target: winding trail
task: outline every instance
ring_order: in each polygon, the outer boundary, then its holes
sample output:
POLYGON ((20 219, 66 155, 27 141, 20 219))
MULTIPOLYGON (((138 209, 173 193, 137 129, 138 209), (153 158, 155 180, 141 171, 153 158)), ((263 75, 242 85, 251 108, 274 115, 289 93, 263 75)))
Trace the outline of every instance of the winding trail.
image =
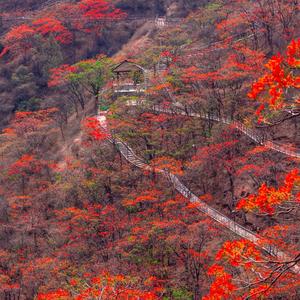
POLYGON ((118 137, 111 135, 107 125, 106 112, 101 112, 97 117, 100 127, 107 133, 109 142, 113 144, 127 161, 138 168, 149 171, 153 171, 161 175, 170 181, 177 192, 178 192, 193 203, 197 204, 196 208, 203 213, 216 221, 237 235, 253 243, 271 255, 280 259, 286 262, 288 267, 296 273, 300 273, 300 267, 293 260, 293 259, 277 248, 271 245, 267 245, 262 242, 262 238, 260 236, 244 227, 208 205, 202 201, 194 194, 181 182, 177 176, 165 170, 157 168, 153 168, 144 161, 143 159, 136 155, 133 149, 118 137))

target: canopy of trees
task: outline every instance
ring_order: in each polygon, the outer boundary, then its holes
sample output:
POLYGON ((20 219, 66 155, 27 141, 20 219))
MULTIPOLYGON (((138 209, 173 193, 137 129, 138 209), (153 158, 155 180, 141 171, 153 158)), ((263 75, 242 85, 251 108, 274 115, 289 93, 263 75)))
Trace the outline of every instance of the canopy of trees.
POLYGON ((3 11, 2 44, 0 58, 0 117, 9 111, 0 133, 0 299, 8 300, 137 299, 147 300, 300 299, 300 250, 299 246, 300 178, 299 168, 300 64, 299 14, 297 1, 283 0, 185 1, 157 1, 155 11, 167 12, 169 18, 159 26, 155 14, 142 10, 148 5, 145 0, 129 1, 82 0, 59 2, 27 10, 13 12, 3 11), (137 81, 130 73, 123 83, 112 70, 125 59, 139 66, 143 78, 137 81), (123 47, 117 53, 109 48, 116 39, 123 47), (119 30, 127 33, 126 38, 120 39, 119 30), (9 19, 18 20, 7 26, 9 19))

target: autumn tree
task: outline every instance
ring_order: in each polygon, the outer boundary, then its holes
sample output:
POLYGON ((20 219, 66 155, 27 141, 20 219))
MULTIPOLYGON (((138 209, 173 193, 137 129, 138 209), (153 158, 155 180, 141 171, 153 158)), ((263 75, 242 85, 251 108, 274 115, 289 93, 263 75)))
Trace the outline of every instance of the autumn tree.
POLYGON ((1 283, 9 295, 17 287, 22 290, 22 294, 32 298, 43 278, 38 276, 52 263, 37 258, 46 245, 48 204, 41 199, 47 199, 47 195, 55 180, 56 164, 44 155, 45 150, 51 146, 51 138, 49 134, 53 125, 53 114, 57 111, 53 109, 33 112, 21 112, 17 113, 9 128, 5 129, 1 136, 1 156, 2 154, 0 179, 2 187, 0 194, 5 208, 2 212, 1 221, 6 224, 1 230, 1 238, 6 242, 0 246, 4 251, 8 251, 8 262, 0 267, 1 274, 6 274, 1 283), (17 249, 13 256, 11 249, 17 249), (33 273, 33 264, 36 268, 33 273), (35 276, 35 280, 31 280, 35 276))
POLYGON ((52 75, 51 75, 49 83, 49 87, 62 86, 66 86, 68 90, 71 94, 76 111, 77 109, 77 102, 79 103, 82 109, 84 109, 86 103, 85 94, 87 93, 94 98, 94 111, 97 112, 98 110, 101 89, 103 88, 105 84, 111 77, 111 60, 104 56, 100 55, 97 59, 93 59, 79 62, 71 66, 67 65, 63 65, 50 71, 52 75))
POLYGON ((258 101, 260 105, 256 112, 259 122, 269 122, 268 119, 279 113, 284 112, 288 115, 285 118, 295 117, 299 115, 299 87, 300 89, 299 81, 299 77, 297 74, 297 70, 300 65, 300 39, 296 40, 292 40, 290 44, 288 45, 286 53, 284 56, 280 54, 272 57, 265 66, 268 71, 252 85, 252 89, 248 95, 251 99, 258 101))
POLYGON ((3 51, 7 52, 7 49, 11 50, 15 54, 19 54, 21 49, 27 51, 33 48, 37 45, 37 37, 40 36, 44 38, 48 38, 51 36, 58 42, 62 44, 69 44, 72 40, 72 35, 68 29, 58 20, 54 18, 41 18, 33 21, 31 25, 24 24, 13 28, 5 35, 4 40, 5 47, 1 54, 4 55, 3 51))
MULTIPOLYGON (((297 230, 294 225, 292 223, 284 225, 276 225, 266 229, 261 232, 261 237, 260 246, 270 250, 268 254, 264 253, 253 244, 247 240, 226 241, 216 256, 217 264, 211 266, 208 274, 214 276, 215 280, 211 287, 210 292, 206 299, 211 299, 215 297, 225 297, 230 294, 235 299, 246 296, 250 299, 257 299, 269 297, 288 295, 290 297, 296 297, 299 289, 299 280, 297 280, 299 269, 299 250, 295 243, 298 235, 297 230), (239 285, 235 284, 235 275, 228 265, 235 270, 241 270, 247 278, 243 279, 239 285), (225 280, 227 284, 221 287, 218 283, 225 280)), ((250 195, 238 203, 237 208, 249 211, 255 211, 269 215, 284 214, 286 213, 291 215, 291 211, 297 207, 299 200, 299 194, 297 190, 299 178, 298 171, 294 170, 287 174, 283 184, 277 189, 269 187, 264 183, 259 189, 257 195, 250 195)), ((243 276, 241 272, 239 276, 243 276)))
POLYGON ((217 29, 222 36, 230 39, 234 38, 249 39, 255 49, 263 48, 266 44, 271 54, 275 54, 275 49, 285 46, 288 41, 296 36, 297 10, 297 1, 287 0, 277 0, 270 2, 266 0, 251 2, 245 0, 241 1, 232 1, 224 6, 223 15, 223 20, 219 22, 216 26, 217 29))

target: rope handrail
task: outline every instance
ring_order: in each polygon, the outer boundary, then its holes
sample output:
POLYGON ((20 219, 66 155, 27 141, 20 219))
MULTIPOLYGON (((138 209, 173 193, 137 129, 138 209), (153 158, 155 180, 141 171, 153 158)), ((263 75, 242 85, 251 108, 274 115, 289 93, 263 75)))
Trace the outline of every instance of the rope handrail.
MULTIPOLYGON (((250 241, 263 250, 273 256, 289 261, 292 261, 286 254, 274 246, 270 245, 264 245, 261 237, 250 230, 244 227, 202 201, 183 184, 176 175, 163 169, 153 168, 142 159, 136 155, 133 149, 126 143, 119 138, 111 134, 107 127, 106 117, 102 115, 97 117, 100 127, 107 133, 109 137, 108 139, 110 143, 114 144, 126 160, 133 165, 144 170, 151 171, 161 174, 170 181, 178 192, 193 203, 197 204, 196 208, 203 213, 216 221, 234 233, 241 237, 250 241)), ((300 267, 297 265, 293 265, 292 270, 297 273, 300 273, 300 267)))

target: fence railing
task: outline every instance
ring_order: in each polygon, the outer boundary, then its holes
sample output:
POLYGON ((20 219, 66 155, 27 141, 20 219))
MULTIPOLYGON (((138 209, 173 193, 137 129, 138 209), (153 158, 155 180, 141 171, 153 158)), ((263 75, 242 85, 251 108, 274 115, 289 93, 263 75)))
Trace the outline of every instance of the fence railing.
POLYGON ((140 93, 145 92, 147 87, 146 84, 133 84, 127 83, 129 84, 121 84, 117 85, 117 84, 113 86, 114 92, 117 93, 140 93))
POLYGON ((204 113, 196 113, 189 109, 184 109, 175 105, 171 108, 165 108, 159 105, 157 106, 153 106, 152 109, 157 112, 161 112, 169 114, 178 114, 210 120, 224 123, 225 124, 232 125, 234 128, 243 133, 257 143, 262 145, 269 149, 279 152, 288 156, 293 157, 300 158, 300 149, 291 149, 284 145, 279 145, 272 141, 268 140, 262 135, 253 129, 249 128, 242 123, 238 121, 233 121, 230 119, 210 114, 204 113))

